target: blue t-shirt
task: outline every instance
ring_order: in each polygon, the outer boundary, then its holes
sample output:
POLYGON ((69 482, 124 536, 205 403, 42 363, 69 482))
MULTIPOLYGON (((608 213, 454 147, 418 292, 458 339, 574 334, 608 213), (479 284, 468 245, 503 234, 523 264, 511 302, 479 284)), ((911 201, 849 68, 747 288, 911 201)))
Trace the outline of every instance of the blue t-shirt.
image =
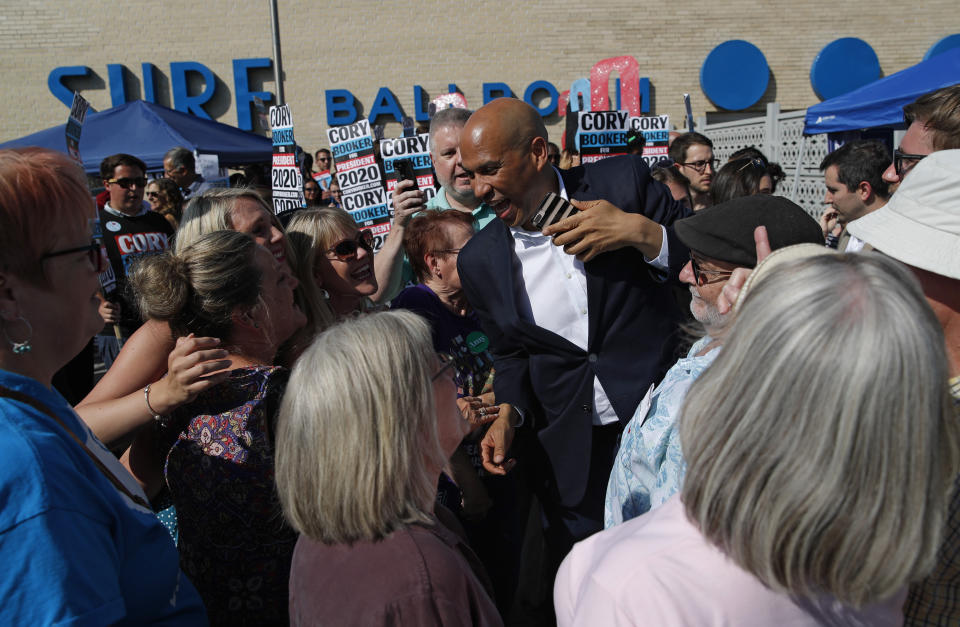
MULTIPOLYGON (((180 570, 178 553, 170 537, 151 510, 137 505, 115 488, 72 437, 49 416, 13 399, 0 398, 0 554, 3 566, 0 570, 0 624, 35 625, 207 625, 206 612, 194 587, 180 570)), ((90 431, 60 395, 32 379, 0 369, 0 385, 35 398, 51 410, 120 479, 132 494, 143 494, 132 477, 90 431)))

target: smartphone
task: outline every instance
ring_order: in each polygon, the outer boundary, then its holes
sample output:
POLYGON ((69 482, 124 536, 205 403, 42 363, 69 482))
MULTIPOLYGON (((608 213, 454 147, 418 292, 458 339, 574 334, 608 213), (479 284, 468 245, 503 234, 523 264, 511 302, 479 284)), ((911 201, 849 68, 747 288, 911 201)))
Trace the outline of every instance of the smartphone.
POLYGON ((411 180, 414 184, 414 189, 419 189, 413 167, 412 162, 408 159, 401 159, 393 161, 393 166, 397 174, 397 183, 404 180, 411 180))
POLYGON ((576 213, 578 209, 554 192, 548 192, 541 202, 535 215, 531 221, 534 226, 537 230, 542 230, 546 227, 556 223, 576 213))

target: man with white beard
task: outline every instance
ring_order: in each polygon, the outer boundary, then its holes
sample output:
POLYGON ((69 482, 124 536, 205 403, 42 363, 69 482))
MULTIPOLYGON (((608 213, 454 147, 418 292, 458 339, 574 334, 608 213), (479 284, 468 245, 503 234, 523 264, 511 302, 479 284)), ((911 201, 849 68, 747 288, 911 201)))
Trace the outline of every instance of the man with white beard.
POLYGON ((690 261, 683 267, 679 279, 690 286, 692 315, 703 327, 705 333, 667 373, 660 385, 651 387, 623 432, 620 445, 608 484, 605 504, 604 521, 607 528, 638 516, 660 505, 681 488, 685 469, 676 422, 686 393, 692 383, 718 355, 729 316, 718 311, 717 298, 736 267, 754 267, 757 261, 754 233, 757 226, 765 226, 771 250, 801 243, 822 244, 822 233, 816 221, 797 205, 782 196, 757 195, 737 198, 704 210, 675 223, 676 236, 690 249, 690 261))

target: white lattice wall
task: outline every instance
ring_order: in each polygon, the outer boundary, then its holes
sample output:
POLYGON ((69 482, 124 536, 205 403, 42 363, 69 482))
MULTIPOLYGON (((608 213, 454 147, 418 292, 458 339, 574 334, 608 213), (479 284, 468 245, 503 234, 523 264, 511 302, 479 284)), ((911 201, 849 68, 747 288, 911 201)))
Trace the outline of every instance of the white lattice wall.
POLYGON ((733 153, 742 148, 754 146, 761 150, 772 161, 780 164, 788 177, 778 186, 777 194, 793 198, 798 158, 802 158, 794 200, 812 216, 818 219, 823 210, 824 185, 819 166, 827 151, 826 135, 807 136, 804 143, 802 135, 805 111, 780 113, 778 104, 772 103, 767 106, 767 116, 709 125, 700 122, 698 130, 709 137, 714 142, 714 155, 723 163, 733 153), (801 143, 803 152, 801 157, 801 143))

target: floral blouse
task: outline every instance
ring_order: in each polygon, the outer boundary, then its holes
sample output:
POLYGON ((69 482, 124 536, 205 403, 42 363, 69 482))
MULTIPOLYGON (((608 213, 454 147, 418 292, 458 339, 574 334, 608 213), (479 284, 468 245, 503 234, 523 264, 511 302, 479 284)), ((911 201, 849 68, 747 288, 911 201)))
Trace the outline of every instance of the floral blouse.
POLYGON ((211 624, 265 625, 288 624, 288 576, 297 534, 285 523, 275 488, 273 439, 279 403, 290 373, 284 368, 259 366, 234 369, 227 381, 201 394, 195 401, 176 410, 161 431, 162 449, 166 451, 164 478, 177 511, 181 566, 197 588, 207 608, 211 624))

